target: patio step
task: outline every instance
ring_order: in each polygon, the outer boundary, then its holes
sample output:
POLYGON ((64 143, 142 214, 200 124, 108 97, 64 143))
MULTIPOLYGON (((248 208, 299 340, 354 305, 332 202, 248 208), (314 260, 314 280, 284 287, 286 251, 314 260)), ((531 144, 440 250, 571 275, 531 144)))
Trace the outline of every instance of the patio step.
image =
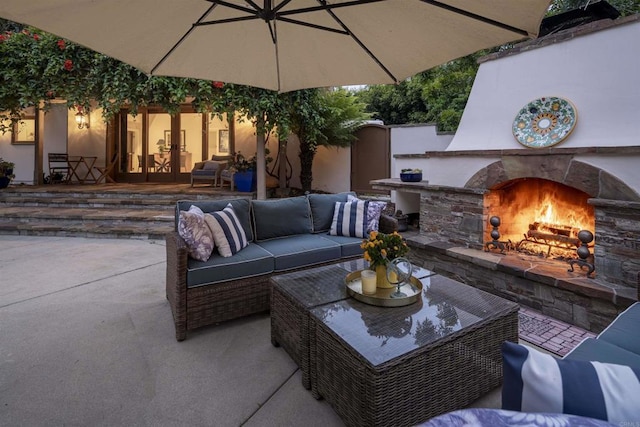
POLYGON ((155 239, 164 239, 164 235, 173 229, 174 219, 173 206, 168 206, 164 209, 138 209, 116 208, 82 208, 62 205, 55 207, 3 207, 0 212, 0 234, 40 235, 63 236, 124 238, 155 239))
POLYGON ((178 200, 199 200, 236 197, 252 197, 211 187, 200 187, 192 188, 188 185, 131 185, 69 186, 21 186, 11 187, 0 191, 0 234, 91 237, 149 239, 164 239, 165 234, 174 229, 174 213, 175 205, 178 200))

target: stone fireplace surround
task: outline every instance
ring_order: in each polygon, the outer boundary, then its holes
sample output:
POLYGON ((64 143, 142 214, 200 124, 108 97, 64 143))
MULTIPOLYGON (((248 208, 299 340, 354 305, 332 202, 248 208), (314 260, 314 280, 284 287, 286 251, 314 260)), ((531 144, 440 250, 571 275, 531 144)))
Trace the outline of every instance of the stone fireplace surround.
POLYGON ((640 195, 629 186, 611 174, 580 159, 589 156, 640 157, 640 146, 617 147, 550 148, 533 150, 439 151, 408 155, 396 155, 396 158, 425 159, 446 158, 493 158, 493 162, 481 168, 461 188, 422 183, 404 183, 397 179, 374 180, 373 188, 420 194, 420 234, 408 239, 411 260, 424 267, 515 301, 551 316, 597 333, 613 320, 616 315, 638 299, 640 275, 640 195), (498 188, 508 181, 526 178, 541 178, 581 190, 590 196, 588 202, 595 209, 594 249, 595 279, 587 278, 585 271, 568 272, 568 263, 512 252, 501 254, 497 251, 484 252, 484 243, 491 240, 488 207, 498 188))

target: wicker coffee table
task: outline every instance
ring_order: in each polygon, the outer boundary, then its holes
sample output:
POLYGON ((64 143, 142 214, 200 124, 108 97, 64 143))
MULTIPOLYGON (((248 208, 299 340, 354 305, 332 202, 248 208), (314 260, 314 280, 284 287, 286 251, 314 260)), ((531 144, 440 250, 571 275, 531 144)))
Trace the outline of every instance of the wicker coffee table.
POLYGON ((350 298, 318 306, 310 310, 309 337, 309 364, 313 396, 325 398, 348 425, 378 426, 397 425, 415 425, 439 414, 464 407, 499 385, 502 380, 502 369, 500 347, 505 340, 518 342, 518 305, 514 303, 439 275, 421 279, 424 288, 421 301, 404 307, 390 308, 367 305, 350 298))
MULTIPOLYGON (((310 372, 309 329, 310 309, 349 298, 347 294, 344 280, 348 273, 364 269, 368 267, 363 259, 356 260, 279 275, 272 277, 271 306, 271 340, 273 345, 282 346, 301 369, 303 387, 311 389, 310 372)), ((413 275, 419 278, 434 274, 428 270, 416 267, 413 275)))

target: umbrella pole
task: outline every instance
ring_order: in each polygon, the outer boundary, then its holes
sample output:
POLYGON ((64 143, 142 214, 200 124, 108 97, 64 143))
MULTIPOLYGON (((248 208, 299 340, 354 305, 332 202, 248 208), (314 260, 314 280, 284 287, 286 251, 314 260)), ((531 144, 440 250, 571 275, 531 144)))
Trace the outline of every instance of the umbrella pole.
POLYGON ((265 136, 262 132, 257 132, 257 145, 256 150, 257 172, 257 199, 262 200, 266 199, 266 172, 265 149, 265 136))

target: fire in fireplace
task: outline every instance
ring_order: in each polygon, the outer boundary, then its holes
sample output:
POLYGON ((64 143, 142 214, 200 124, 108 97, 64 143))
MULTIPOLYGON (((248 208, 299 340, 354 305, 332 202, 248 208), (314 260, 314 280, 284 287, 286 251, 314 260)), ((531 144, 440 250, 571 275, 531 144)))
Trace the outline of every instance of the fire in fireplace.
MULTIPOLYGON (((576 250, 581 244, 578 236, 579 230, 589 230, 593 232, 595 225, 594 208, 587 203, 589 195, 577 189, 552 181, 537 178, 516 179, 503 183, 491 190, 486 199, 489 217, 498 216, 501 221, 499 229, 501 242, 506 242, 508 247, 531 254, 562 258, 575 258, 576 250)), ((487 228, 486 241, 492 241, 491 229, 487 228)))

